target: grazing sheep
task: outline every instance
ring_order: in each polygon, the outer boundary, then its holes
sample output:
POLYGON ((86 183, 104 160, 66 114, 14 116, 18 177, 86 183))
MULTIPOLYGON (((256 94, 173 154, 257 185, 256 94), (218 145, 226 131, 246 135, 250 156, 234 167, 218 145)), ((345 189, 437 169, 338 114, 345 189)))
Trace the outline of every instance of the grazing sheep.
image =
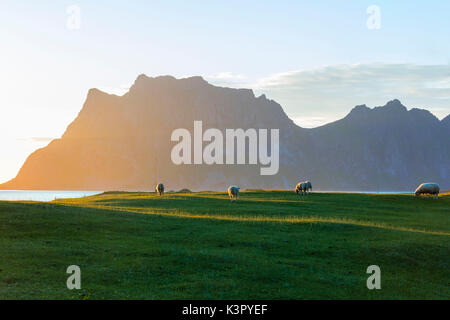
POLYGON ((305 184, 302 180, 302 182, 299 182, 295 188, 295 192, 298 194, 300 193, 302 196, 304 191, 305 193, 305 184))
POLYGON ((298 193, 302 191, 302 190, 301 186, 302 182, 301 182, 297 184, 295 188, 295 192, 298 194, 300 194, 298 193))
POLYGON ((306 182, 302 182, 298 183, 295 189, 295 191, 298 195, 300 193, 301 195, 306 194, 307 194, 308 190, 311 190, 312 192, 312 185, 310 181, 304 181, 306 182))
POLYGON ((440 189, 439 185, 436 183, 422 183, 415 191, 415 197, 417 197, 422 194, 429 194, 434 195, 437 200, 440 189))
POLYGON ((228 194, 230 198, 231 201, 235 201, 237 200, 240 188, 236 186, 230 186, 228 189, 228 194))
POLYGON ((310 181, 306 181, 305 184, 306 182, 306 190, 312 191, 312 185, 310 181))
POLYGON ((160 196, 164 194, 164 185, 161 183, 156 186, 156 191, 160 196))

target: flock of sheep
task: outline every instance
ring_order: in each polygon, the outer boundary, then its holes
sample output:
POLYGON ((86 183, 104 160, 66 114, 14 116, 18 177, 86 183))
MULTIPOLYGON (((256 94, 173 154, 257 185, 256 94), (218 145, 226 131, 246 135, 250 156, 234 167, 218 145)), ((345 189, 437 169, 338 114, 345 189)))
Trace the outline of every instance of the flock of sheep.
MULTIPOLYGON (((422 183, 415 191, 415 198, 423 194, 428 194, 433 195, 437 200, 440 189, 439 185, 435 183, 422 183)), ((295 188, 295 193, 302 195, 306 194, 312 191, 312 185, 310 181, 304 181, 297 184, 295 188)), ((236 201, 238 198, 240 188, 237 186, 230 186, 228 189, 228 194, 231 201, 236 201)), ((161 183, 156 186, 156 191, 160 196, 164 194, 164 185, 161 183)))

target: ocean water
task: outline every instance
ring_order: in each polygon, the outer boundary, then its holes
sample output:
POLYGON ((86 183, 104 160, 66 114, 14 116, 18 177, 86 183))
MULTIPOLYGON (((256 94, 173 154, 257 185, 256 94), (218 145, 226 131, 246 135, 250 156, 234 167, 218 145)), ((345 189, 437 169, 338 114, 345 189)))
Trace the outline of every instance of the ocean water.
POLYGON ((69 198, 80 198, 97 194, 102 193, 102 191, 52 191, 30 190, 0 190, 0 201, 47 201, 51 201, 56 199, 69 198))

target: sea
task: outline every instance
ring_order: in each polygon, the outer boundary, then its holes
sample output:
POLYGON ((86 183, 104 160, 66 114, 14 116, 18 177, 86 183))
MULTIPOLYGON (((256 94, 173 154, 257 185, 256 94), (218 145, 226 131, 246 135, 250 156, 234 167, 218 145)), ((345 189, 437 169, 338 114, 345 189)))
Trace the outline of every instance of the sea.
POLYGON ((44 201, 42 202, 52 201, 56 199, 79 198, 90 196, 102 193, 102 191, 63 191, 29 190, 0 190, 0 201, 44 201))

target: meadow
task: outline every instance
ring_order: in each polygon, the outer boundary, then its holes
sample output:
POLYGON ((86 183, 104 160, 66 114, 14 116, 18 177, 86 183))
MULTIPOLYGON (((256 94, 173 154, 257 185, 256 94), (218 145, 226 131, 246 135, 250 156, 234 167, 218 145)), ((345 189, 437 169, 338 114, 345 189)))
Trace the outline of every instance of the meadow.
POLYGON ((301 197, 290 191, 242 191, 238 202, 231 203, 225 193, 209 192, 187 193, 167 193, 162 197, 149 193, 110 192, 78 199, 63 199, 50 202, 0 201, 0 299, 450 299, 449 272, 450 266, 450 194, 440 195, 439 199, 423 198, 417 199, 407 194, 371 194, 315 193, 301 197), (78 265, 81 269, 81 290, 68 290, 66 269, 69 265, 78 265), (381 290, 367 290, 368 265, 378 265, 381 270, 381 290))

